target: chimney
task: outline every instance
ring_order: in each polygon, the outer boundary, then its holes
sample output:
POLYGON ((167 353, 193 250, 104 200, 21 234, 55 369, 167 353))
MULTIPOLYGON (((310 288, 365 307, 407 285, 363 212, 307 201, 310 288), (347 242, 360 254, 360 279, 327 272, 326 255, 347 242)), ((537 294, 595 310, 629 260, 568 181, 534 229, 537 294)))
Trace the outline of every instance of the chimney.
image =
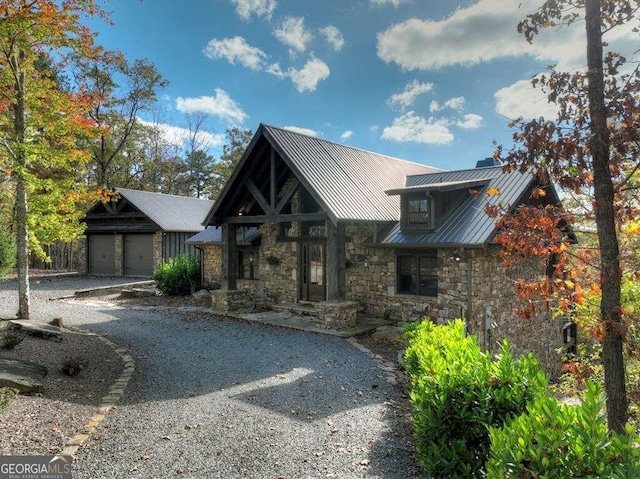
POLYGON ((476 166, 476 168, 492 167, 497 166, 502 166, 502 165, 501 161, 492 157, 490 157, 483 160, 481 160, 477 161, 476 166))

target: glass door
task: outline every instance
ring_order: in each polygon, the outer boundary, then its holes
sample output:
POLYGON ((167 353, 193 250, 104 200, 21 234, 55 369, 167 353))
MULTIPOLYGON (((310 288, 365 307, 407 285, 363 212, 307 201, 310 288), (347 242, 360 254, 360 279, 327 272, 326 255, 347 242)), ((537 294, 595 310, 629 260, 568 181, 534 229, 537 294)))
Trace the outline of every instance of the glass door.
POLYGON ((300 289, 300 299, 308 301, 325 301, 325 245, 322 243, 301 243, 300 254, 301 254, 300 289))

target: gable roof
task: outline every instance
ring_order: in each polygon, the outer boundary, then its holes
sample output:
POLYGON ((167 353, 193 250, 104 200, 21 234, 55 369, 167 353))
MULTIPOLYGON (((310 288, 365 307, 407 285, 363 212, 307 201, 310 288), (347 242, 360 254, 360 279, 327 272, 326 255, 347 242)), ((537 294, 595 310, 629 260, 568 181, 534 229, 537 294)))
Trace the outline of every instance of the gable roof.
POLYGON ((253 139, 206 220, 207 225, 215 217, 230 190, 241 186, 234 183, 260 138, 266 139, 333 221, 363 221, 386 222, 400 220, 400 200, 385 194, 386 190, 403 187, 406 176, 441 171, 434 168, 328 141, 277 127, 261 124, 253 139))
MULTIPOLYGON (((501 203, 514 206, 524 200, 536 181, 534 174, 515 171, 505 173, 501 166, 412 176, 407 178, 405 188, 399 191, 389 191, 393 194, 423 189, 434 191, 441 187, 445 189, 456 183, 467 189, 471 185, 477 186, 478 194, 470 196, 444 219, 443 223, 434 231, 422 232, 412 232, 402 231, 400 222, 385 230, 379 237, 382 244, 401 246, 483 246, 491 242, 496 230, 495 219, 485 213, 486 206, 501 203), (486 195, 486 191, 495 188, 499 191, 498 195, 486 195)), ((549 198, 557 202, 557 195, 552 185, 548 187, 553 190, 549 198)))
MULTIPOLYGON (((212 244, 223 244, 222 235, 222 228, 214 226, 209 226, 204 230, 189 238, 184 242, 187 244, 201 245, 212 244)), ((256 240, 260 237, 260 232, 259 228, 252 227, 248 228, 240 228, 237 234, 237 244, 242 245, 249 244, 256 240)))
POLYGON ((173 195, 120 188, 115 188, 118 193, 160 227, 163 231, 184 232, 192 232, 205 230, 202 223, 207 214, 214 205, 214 201, 210 200, 173 195))

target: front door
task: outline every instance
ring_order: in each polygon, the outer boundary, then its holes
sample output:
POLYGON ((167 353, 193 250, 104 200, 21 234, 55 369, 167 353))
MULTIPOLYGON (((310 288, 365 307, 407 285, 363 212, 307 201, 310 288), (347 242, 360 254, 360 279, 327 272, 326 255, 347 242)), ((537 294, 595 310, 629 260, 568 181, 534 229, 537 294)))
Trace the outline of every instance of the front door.
POLYGON ((308 301, 325 301, 325 244, 321 243, 301 243, 300 254, 301 254, 300 289, 300 299, 308 301))

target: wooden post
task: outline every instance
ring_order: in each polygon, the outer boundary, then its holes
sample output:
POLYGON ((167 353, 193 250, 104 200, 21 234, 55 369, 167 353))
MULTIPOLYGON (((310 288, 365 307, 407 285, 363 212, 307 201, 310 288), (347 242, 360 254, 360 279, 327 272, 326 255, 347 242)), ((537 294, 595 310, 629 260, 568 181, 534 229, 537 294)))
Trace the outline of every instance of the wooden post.
POLYGON ((224 222, 222 226, 222 282, 222 289, 228 291, 235 290, 237 286, 237 252, 236 243, 237 227, 238 226, 224 222))
POLYGON ((326 247, 326 297, 327 301, 343 301, 345 298, 345 233, 344 224, 340 223, 337 225, 327 218, 326 223, 327 240, 326 247))

